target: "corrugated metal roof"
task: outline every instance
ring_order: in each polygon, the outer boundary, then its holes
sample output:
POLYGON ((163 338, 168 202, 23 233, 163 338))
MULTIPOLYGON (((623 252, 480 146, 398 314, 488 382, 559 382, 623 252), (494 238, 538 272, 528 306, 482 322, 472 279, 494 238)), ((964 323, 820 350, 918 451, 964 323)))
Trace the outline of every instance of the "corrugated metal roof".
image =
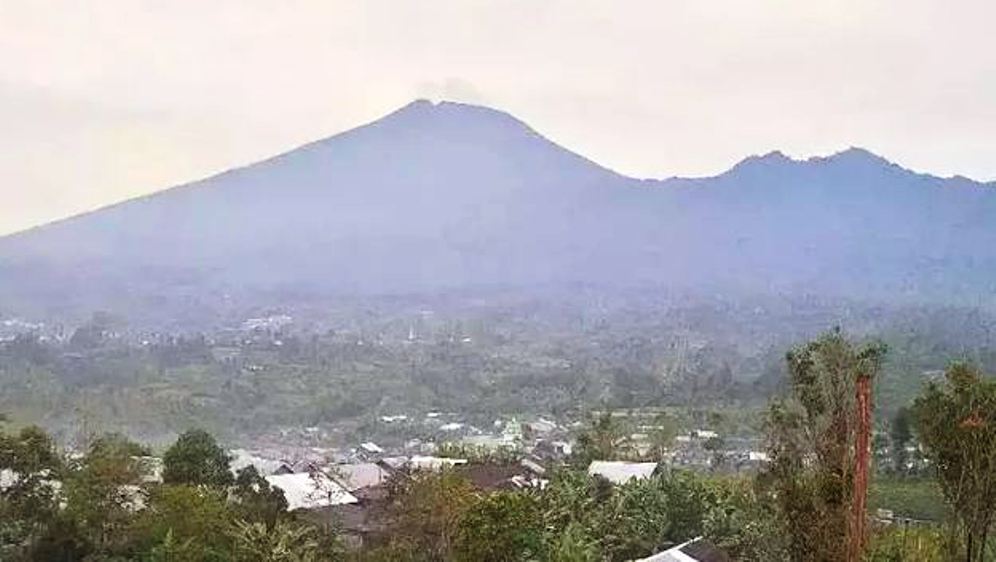
POLYGON ((714 547, 715 546, 699 537, 672 548, 633 562, 729 562, 729 557, 722 551, 714 547))
POLYGON ((614 484, 624 484, 632 479, 644 479, 648 478, 653 474, 657 467, 657 462, 647 462, 637 463, 621 461, 593 461, 589 466, 587 471, 590 476, 598 475, 605 478, 614 484))
POLYGON ((458 459, 441 457, 421 456, 414 456, 409 459, 408 464, 413 468, 421 470, 429 470, 436 471, 467 463, 467 459, 458 459))
POLYGON ((312 473, 298 473, 266 476, 267 482, 283 491, 288 504, 288 510, 305 509, 312 509, 346 504, 357 503, 357 499, 340 485, 322 473, 316 472, 312 473))
POLYGON ((360 463, 356 464, 348 464, 334 465, 329 468, 331 477, 341 483, 350 492, 364 488, 376 486, 385 482, 389 478, 389 473, 378 465, 374 463, 360 463))

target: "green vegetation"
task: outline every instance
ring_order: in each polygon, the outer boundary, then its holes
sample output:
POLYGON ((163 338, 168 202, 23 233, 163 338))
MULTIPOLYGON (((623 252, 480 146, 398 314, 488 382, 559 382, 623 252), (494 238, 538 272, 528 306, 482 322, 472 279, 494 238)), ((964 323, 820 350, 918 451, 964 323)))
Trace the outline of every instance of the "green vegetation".
POLYGON ((225 451, 216 442, 213 436, 202 430, 191 430, 181 434, 177 440, 164 454, 163 481, 168 484, 184 484, 192 486, 201 486, 223 488, 231 484, 234 478, 228 468, 230 461, 225 451))
POLYGON ((942 492, 936 480, 925 478, 905 478, 888 475, 883 475, 874 479, 870 488, 869 507, 873 514, 878 508, 892 511, 897 517, 906 518, 935 523, 940 523, 947 520, 950 514, 945 502, 942 492))
POLYGON ((884 349, 877 344, 858 348, 835 331, 789 353, 790 393, 772 404, 769 416, 769 430, 771 438, 771 462, 768 473, 786 528, 793 560, 847 560, 855 542, 863 545, 865 536, 857 536, 849 523, 853 502, 859 500, 852 491, 860 477, 856 456, 859 428, 857 422, 856 386, 860 377, 875 377, 880 370, 884 349))
POLYGON ((572 461, 577 467, 586 467, 594 460, 625 458, 632 454, 632 446, 627 428, 612 416, 611 412, 605 412, 595 417, 591 418, 584 429, 578 436, 572 461))
POLYGON ((996 382, 985 380, 977 370, 965 364, 955 364, 947 372, 946 383, 930 385, 914 404, 917 432, 930 460, 936 468, 939 483, 945 498, 952 507, 958 528, 963 535, 967 561, 984 560, 988 537, 996 515, 996 382))
MULTIPOLYGON (((163 333, 129 325, 125 319, 98 314, 75 330, 0 334, 0 409, 18 423, 40 424, 64 443, 80 443, 88 433, 120 432, 160 447, 190 427, 204 427, 225 442, 246 441, 277 428, 333 425, 342 435, 381 432, 389 439, 392 428, 378 424, 379 416, 430 411, 459 412, 488 424, 498 415, 537 414, 581 420, 588 411, 642 409, 720 410, 729 414, 726 434, 758 434, 762 429, 739 413, 759 411, 786 383, 784 350, 816 335, 823 327, 840 324, 859 337, 873 333, 889 345, 890 352, 876 385, 876 414, 882 425, 917 396, 925 383, 953 360, 969 360, 987 371, 996 371, 996 319, 982 311, 932 307, 876 307, 858 303, 817 300, 671 300, 636 295, 606 296, 594 310, 588 297, 526 298, 497 294, 475 299, 416 298, 316 305, 288 327, 269 329, 229 329, 198 327, 204 333, 163 333), (412 312, 432 308, 432 315, 412 312)), ((265 313, 253 309, 235 317, 265 313)))
POLYGON ((0 559, 5 561, 148 560, 191 561, 313 561, 341 559, 336 539, 321 528, 299 521, 287 511, 282 492, 272 488, 254 472, 241 471, 232 486, 227 457, 218 454, 209 435, 195 430, 184 435, 172 448, 164 469, 175 478, 161 484, 149 481, 144 459, 133 454, 144 450, 137 445, 114 435, 97 438, 82 458, 64 459, 45 432, 32 426, 13 433, 0 432, 0 467, 6 477, 0 492, 0 559), (191 468, 198 464, 211 477, 192 482, 175 479, 177 466, 191 468), (222 469, 229 479, 219 478, 214 469, 222 469))
MULTIPOLYGON (((880 473, 871 478, 868 515, 881 508, 918 521, 915 526, 872 526, 867 539, 855 542, 850 520, 856 501, 857 462, 856 385, 861 376, 880 381, 889 366, 881 344, 859 345, 836 330, 792 350, 787 357, 787 386, 770 404, 764 425, 771 462, 756 476, 722 476, 663 468, 650 478, 617 485, 584 472, 589 461, 632 457, 631 430, 645 420, 652 424, 650 456, 666 449, 681 426, 724 427, 727 435, 752 424, 749 411, 692 406, 679 411, 664 407, 618 416, 603 408, 579 427, 574 457, 562 466, 552 466, 544 487, 507 490, 479 490, 458 470, 396 474, 386 485, 386 497, 375 513, 377 524, 358 547, 345 548, 346 540, 332 520, 288 512, 286 498, 251 466, 233 475, 227 454, 210 432, 186 429, 163 453, 163 482, 148 479, 147 448, 115 433, 88 439, 82 455, 66 455, 46 430, 0 421, 0 468, 6 476, 0 492, 0 559, 17 562, 77 560, 262 561, 380 560, 403 561, 622 561, 642 557, 702 535, 736 560, 781 561, 844 560, 847 544, 857 544, 865 560, 980 561, 995 548, 988 536, 996 509, 996 384, 962 363, 949 367, 945 381, 929 384, 909 407, 894 409, 876 447, 882 447, 880 473), (906 451, 923 449, 926 469, 910 470, 906 451)), ((450 448, 444 454, 469 454, 476 463, 507 463, 514 459, 508 451, 489 452, 450 448)), ((721 444, 710 438, 707 448, 719 450, 721 444)))
POLYGON ((424 474, 391 491, 390 531, 384 544, 371 550, 383 559, 402 560, 508 561, 519 560, 632 560, 705 534, 743 560, 776 560, 783 546, 775 534, 774 516, 752 491, 749 481, 721 480, 685 472, 667 473, 617 486, 574 470, 558 471, 544 490, 476 492, 456 473, 424 474))

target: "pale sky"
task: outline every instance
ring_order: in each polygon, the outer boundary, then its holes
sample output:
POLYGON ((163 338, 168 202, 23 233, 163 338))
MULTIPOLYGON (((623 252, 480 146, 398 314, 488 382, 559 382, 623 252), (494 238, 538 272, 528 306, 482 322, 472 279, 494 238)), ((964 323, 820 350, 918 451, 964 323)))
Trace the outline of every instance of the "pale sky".
POLYGON ((960 174, 983 180, 996 179, 996 3, 989 0, 773 1, 394 0, 0 0, 0 233, 9 232, 242 165, 367 122, 419 97, 475 102, 509 111, 553 140, 619 172, 640 177, 717 174, 747 155, 778 149, 797 157, 830 153, 853 145, 865 147, 905 166, 942 175, 960 174))

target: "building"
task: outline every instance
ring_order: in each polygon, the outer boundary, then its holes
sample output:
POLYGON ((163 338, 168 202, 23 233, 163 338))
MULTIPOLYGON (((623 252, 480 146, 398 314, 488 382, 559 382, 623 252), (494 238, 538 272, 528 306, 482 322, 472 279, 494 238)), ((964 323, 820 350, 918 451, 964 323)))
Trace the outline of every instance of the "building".
POLYGON ((234 449, 230 451, 231 458, 230 467, 233 473, 237 473, 240 470, 249 466, 254 466, 261 475, 268 475, 294 472, 293 463, 281 460, 266 458, 255 453, 244 449, 234 449))
POLYGON ((649 478, 656 471, 658 464, 655 462, 637 462, 639 463, 620 461, 594 461, 588 466, 587 473, 591 476, 600 476, 612 483, 617 485, 621 485, 626 483, 633 479, 641 480, 649 478))
POLYGON ((375 463, 356 463, 354 464, 346 464, 334 465, 328 468, 331 477, 342 485, 348 492, 352 493, 358 490, 379 486, 383 484, 388 480, 390 473, 382 467, 375 463))
POLYGON ((728 555, 707 541, 697 538, 680 545, 634 562, 732 562, 728 555))
POLYGON ((420 456, 416 455, 407 460, 406 466, 412 469, 417 470, 439 471, 446 468, 451 468, 458 465, 462 465, 467 463, 467 459, 458 459, 442 457, 420 456))
POLYGON ((288 504, 288 510, 292 511, 300 509, 308 510, 325 508, 331 506, 357 503, 357 498, 351 494, 339 484, 321 472, 301 473, 273 475, 266 477, 267 483, 283 491, 288 504))

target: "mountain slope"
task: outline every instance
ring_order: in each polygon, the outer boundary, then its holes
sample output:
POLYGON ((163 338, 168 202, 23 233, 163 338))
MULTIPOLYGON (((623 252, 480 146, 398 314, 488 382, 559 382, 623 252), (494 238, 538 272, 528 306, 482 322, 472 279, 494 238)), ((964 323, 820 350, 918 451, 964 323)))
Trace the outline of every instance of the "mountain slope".
MULTIPOLYGON (((719 177, 696 180, 672 180, 666 183, 679 192, 673 206, 696 221, 715 225, 716 238, 709 246, 737 248, 730 260, 740 259, 742 269, 754 273, 766 272, 771 279, 790 282, 788 286, 840 291, 852 295, 908 293, 942 300, 969 295, 973 298, 993 295, 992 273, 996 271, 993 246, 996 241, 996 188, 962 178, 946 179, 911 172, 863 149, 851 149, 828 157, 797 161, 778 153, 749 158, 719 177)), ((688 232, 696 228, 687 222, 680 231, 688 232)))
POLYGON ((758 292, 825 291, 855 296, 909 295, 913 298, 991 298, 996 271, 996 189, 982 183, 915 174, 858 148, 825 158, 796 161, 777 153, 749 158, 714 178, 641 181, 620 176, 554 144, 506 113, 475 106, 417 101, 373 123, 250 166, 15 235, 0 239, 0 310, 56 311, 61 307, 168 308, 178 301, 212 303, 222 295, 395 293, 498 286, 562 285, 579 282, 618 287, 658 285, 758 292))

